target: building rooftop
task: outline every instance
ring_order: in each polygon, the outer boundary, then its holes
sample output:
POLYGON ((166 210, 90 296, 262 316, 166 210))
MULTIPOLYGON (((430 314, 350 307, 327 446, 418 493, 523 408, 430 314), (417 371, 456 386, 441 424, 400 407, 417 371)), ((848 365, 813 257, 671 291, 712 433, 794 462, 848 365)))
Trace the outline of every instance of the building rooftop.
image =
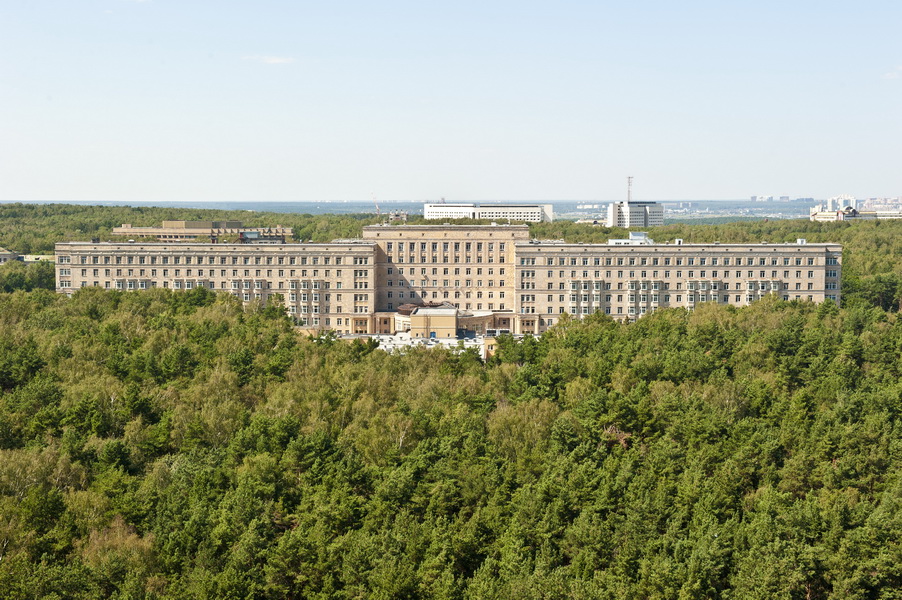
POLYGON ((376 242, 369 240, 339 240, 330 242, 296 242, 275 245, 257 244, 223 243, 188 241, 91 241, 77 241, 57 242, 55 246, 106 246, 118 249, 125 249, 137 247, 172 248, 183 250, 187 248, 200 248, 204 249, 221 248, 230 248, 239 249, 243 252, 254 250, 273 252, 284 252, 293 248, 325 247, 323 249, 334 248, 340 246, 363 246, 371 248, 375 248, 376 242))
POLYGON ((523 230, 528 231, 529 225, 521 224, 491 223, 491 224, 460 225, 438 224, 411 224, 393 225, 389 224, 371 225, 367 225, 363 227, 363 231, 372 230, 381 230, 385 229, 394 230, 409 230, 413 229, 436 230, 445 230, 488 229, 486 230, 501 228, 513 230, 523 230))
POLYGON ((627 239, 609 239, 607 243, 610 245, 652 245, 656 242, 649 237, 647 232, 629 232, 629 235, 627 239))
POLYGON ((475 348, 482 358, 486 359, 486 336, 480 336, 457 338, 413 338, 408 331, 395 334, 352 334, 340 335, 338 339, 350 340, 359 339, 363 340, 374 339, 379 342, 379 349, 389 353, 417 347, 431 348, 436 347, 444 347, 453 350, 475 348))
POLYGON ((515 246, 519 249, 527 249, 531 247, 560 247, 581 248, 587 250, 596 250, 602 248, 610 248, 626 246, 634 246, 658 248, 663 247, 670 248, 674 247, 699 248, 708 248, 712 246, 727 248, 772 247, 781 247, 801 245, 815 247, 839 246, 842 244, 829 242, 815 243, 804 240, 798 240, 791 242, 778 242, 770 243, 765 241, 757 242, 723 244, 719 242, 687 243, 681 239, 665 242, 655 242, 649 239, 649 243, 628 243, 624 244, 596 243, 592 244, 588 243, 568 242, 564 240, 534 240, 515 242, 515 246))
POLYGON ((431 316, 456 316, 460 311, 452 305, 450 306, 433 307, 425 306, 418 307, 413 314, 431 316))

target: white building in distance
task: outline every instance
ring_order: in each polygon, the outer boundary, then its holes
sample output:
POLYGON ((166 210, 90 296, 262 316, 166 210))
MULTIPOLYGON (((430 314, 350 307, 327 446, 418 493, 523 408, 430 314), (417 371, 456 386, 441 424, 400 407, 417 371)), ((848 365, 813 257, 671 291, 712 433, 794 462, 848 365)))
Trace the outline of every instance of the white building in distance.
POLYGON ((453 219, 484 219, 505 220, 529 222, 553 222, 553 206, 549 204, 490 204, 468 203, 424 203, 424 219, 428 220, 453 219))
POLYGON ((613 202, 609 205, 606 223, 606 227, 635 228, 646 228, 664 225, 664 212, 663 205, 653 202, 628 202, 613 202))
POLYGON ((851 196, 837 196, 829 199, 810 208, 810 221, 825 222, 860 220, 902 219, 902 209, 896 206, 894 210, 860 210, 857 199, 851 196))

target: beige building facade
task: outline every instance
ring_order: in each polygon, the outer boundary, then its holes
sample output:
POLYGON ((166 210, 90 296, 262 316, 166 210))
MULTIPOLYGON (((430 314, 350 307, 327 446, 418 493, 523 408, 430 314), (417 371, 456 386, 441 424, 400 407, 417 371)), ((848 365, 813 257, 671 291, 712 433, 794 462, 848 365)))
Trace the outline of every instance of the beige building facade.
POLYGON ((449 302, 464 310, 484 310, 515 313, 514 272, 517 243, 529 242, 529 227, 524 225, 482 225, 478 226, 411 225, 407 226, 368 226, 363 228, 363 240, 376 244, 376 277, 379 284, 376 296, 377 310, 390 312, 405 303, 449 302))
POLYGON ((572 244, 556 242, 542 242, 517 246, 516 289, 519 332, 541 332, 554 324, 565 312, 577 317, 600 312, 620 320, 633 320, 657 308, 674 307, 690 308, 705 302, 743 306, 772 293, 786 300, 840 301, 841 249, 839 244, 808 244, 799 239, 795 244, 666 244, 628 245, 572 244))
POLYGON ((199 287, 232 294, 244 302, 281 302, 302 327, 314 330, 334 330, 344 333, 373 333, 375 324, 375 244, 357 241, 340 244, 291 244, 269 245, 172 243, 99 243, 69 242, 56 244, 57 291, 70 294, 77 289, 88 286, 120 290, 141 290, 159 287, 177 290, 189 290, 199 287))
POLYGON ((197 287, 233 294, 242 301, 281 302, 302 328, 312 331, 333 330, 343 333, 392 333, 400 320, 394 318, 400 306, 446 303, 466 314, 479 316, 480 327, 523 333, 541 333, 566 314, 576 318, 599 312, 620 320, 634 320, 660 307, 693 307, 704 302, 743 306, 772 293, 786 300, 840 301, 842 247, 837 244, 807 244, 803 239, 791 244, 658 244, 644 238, 639 244, 579 244, 531 240, 527 225, 406 225, 364 227, 362 239, 337 241, 325 244, 289 244, 267 245, 175 243, 103 243, 69 242, 56 244, 57 291, 70 294, 83 286, 132 291, 156 287, 187 290, 197 287))

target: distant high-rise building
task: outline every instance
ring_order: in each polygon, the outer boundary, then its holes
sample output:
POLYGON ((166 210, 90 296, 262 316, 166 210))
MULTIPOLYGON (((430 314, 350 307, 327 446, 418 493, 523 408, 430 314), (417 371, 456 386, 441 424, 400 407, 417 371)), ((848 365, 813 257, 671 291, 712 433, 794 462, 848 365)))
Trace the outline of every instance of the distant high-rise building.
POLYGON ((664 220, 663 216, 664 212, 663 205, 655 202, 614 202, 609 205, 606 227, 637 228, 645 228, 664 225, 664 220))
POLYGON ((424 203, 424 219, 429 220, 469 218, 474 219, 492 219, 531 222, 553 222, 553 204, 490 204, 468 203, 443 203, 424 203))

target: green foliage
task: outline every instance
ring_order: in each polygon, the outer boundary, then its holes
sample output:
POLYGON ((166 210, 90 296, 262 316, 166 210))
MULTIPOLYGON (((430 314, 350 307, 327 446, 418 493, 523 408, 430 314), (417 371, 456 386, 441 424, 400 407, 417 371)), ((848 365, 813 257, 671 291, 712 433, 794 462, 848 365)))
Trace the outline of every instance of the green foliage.
POLYGON ((0 266, 0 292, 11 292, 17 290, 31 291, 37 289, 55 290, 55 268, 53 262, 43 260, 28 264, 20 261, 9 261, 0 266))
POLYGON ((190 597, 595 598, 889 598, 902 584, 900 464, 902 318, 879 309, 765 300, 742 309, 705 304, 694 311, 664 310, 623 325, 599 314, 580 321, 566 319, 541 337, 499 338, 499 353, 485 364, 472 353, 435 349, 388 356, 372 344, 299 336, 282 313, 243 308, 230 297, 156 290, 131 294, 87 289, 68 298, 36 292, 0 295, 0 564, 0 584, 8 597, 186 598, 190 597))
MULTIPOLYGON (((280 225, 293 228, 296 241, 327 242, 338 238, 359 237, 361 226, 379 222, 375 215, 319 215, 178 208, 113 206, 95 206, 52 204, 0 204, 0 245, 21 254, 52 253, 56 243, 62 241, 88 240, 95 238, 106 240, 123 240, 121 236, 112 236, 112 229, 125 223, 138 227, 158 226, 165 220, 239 220, 249 227, 262 227, 280 225)), ((0 268, 0 290, 9 291, 5 286, 6 280, 0 268)), ((23 289, 15 286, 11 289, 23 289)))

